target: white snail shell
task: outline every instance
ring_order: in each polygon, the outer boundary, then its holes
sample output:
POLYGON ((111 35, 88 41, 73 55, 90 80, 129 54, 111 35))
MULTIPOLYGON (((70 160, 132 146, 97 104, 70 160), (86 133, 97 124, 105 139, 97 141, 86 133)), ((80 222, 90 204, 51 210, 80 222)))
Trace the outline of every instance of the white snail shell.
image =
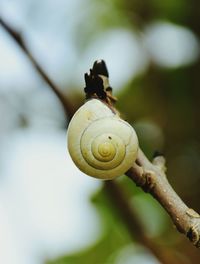
POLYGON ((78 110, 74 115, 68 127, 68 148, 72 159, 78 168, 83 172, 93 177, 104 179, 112 179, 123 174, 131 167, 137 156, 138 146, 138 141, 137 136, 133 128, 126 122, 119 118, 119 116, 113 113, 111 109, 98 99, 93 99, 88 101, 82 106, 78 110))

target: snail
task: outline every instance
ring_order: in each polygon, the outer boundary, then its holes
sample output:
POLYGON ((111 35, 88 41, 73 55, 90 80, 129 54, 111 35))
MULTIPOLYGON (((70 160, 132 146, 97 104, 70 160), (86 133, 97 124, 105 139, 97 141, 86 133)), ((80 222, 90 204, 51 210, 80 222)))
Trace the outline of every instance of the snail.
MULTIPOLYGON (((97 178, 107 180, 115 178, 123 174, 132 166, 134 161, 136 160, 138 148, 138 139, 135 130, 127 122, 123 120, 102 100, 98 98, 92 98, 86 101, 86 103, 79 108, 72 118, 69 125, 67 135, 69 152, 72 159, 78 168, 87 175, 97 178)), ((102 84, 108 83, 103 80, 102 84)), ((105 88, 101 91, 105 92, 105 88)), ((87 81, 86 86, 87 88, 87 81)))

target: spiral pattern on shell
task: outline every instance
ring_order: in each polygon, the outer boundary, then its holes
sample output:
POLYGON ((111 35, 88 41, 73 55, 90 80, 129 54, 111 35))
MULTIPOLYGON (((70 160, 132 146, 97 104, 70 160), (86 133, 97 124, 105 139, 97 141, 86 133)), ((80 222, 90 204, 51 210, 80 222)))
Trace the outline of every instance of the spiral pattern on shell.
POLYGON ((138 144, 137 136, 133 128, 126 122, 121 119, 116 115, 103 103, 97 99, 92 99, 87 102, 76 112, 71 121, 68 130, 68 149, 73 161, 81 171, 93 177, 104 179, 112 179, 123 174, 131 167, 137 156, 138 144))

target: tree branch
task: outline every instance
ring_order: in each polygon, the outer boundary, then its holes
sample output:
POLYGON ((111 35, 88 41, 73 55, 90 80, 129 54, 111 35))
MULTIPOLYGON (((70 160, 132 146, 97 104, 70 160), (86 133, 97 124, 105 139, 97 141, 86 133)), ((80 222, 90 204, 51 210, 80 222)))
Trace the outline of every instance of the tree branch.
MULTIPOLYGON (((163 207, 167 211, 176 227, 178 231, 186 235, 195 246, 199 248, 200 246, 200 215, 192 209, 187 207, 185 204, 172 188, 167 179, 166 174, 165 160, 163 156, 159 156, 155 158, 152 163, 150 162, 144 154, 140 148, 138 154, 137 160, 133 165, 125 174, 131 179, 146 192, 149 192, 163 207)), ((98 78, 107 78, 108 80, 108 76, 103 76, 102 68, 98 68, 98 72, 96 69, 98 64, 95 63, 92 70, 90 70, 90 75, 87 77, 93 82, 91 87, 89 81, 90 94, 85 93, 87 97, 90 96, 90 98, 97 97, 105 103, 106 103, 114 113, 119 114, 119 113, 114 106, 114 102, 109 99, 111 91, 109 89, 109 97, 107 94, 106 88, 104 84, 103 79, 100 86, 98 78), (105 92, 105 98, 101 96, 98 96, 99 90, 105 92)), ((102 61, 97 62, 102 66, 106 63, 102 61)), ((86 84, 87 87, 87 81, 86 84)))
POLYGON ((150 193, 163 207, 167 211, 176 227, 178 231, 186 235, 189 239, 196 247, 200 248, 200 215, 192 209, 187 207, 185 203, 181 199, 173 189, 169 183, 166 176, 165 159, 161 156, 154 158, 153 162, 151 163, 140 149, 136 163, 127 171, 126 175, 145 191, 150 193))
POLYGON ((74 108, 70 101, 63 95, 51 79, 42 68, 33 56, 28 48, 25 43, 21 34, 12 28, 0 17, 0 24, 13 39, 24 52, 28 58, 31 62, 33 66, 36 70, 41 78, 46 82, 55 94, 59 100, 63 107, 66 115, 67 115, 70 120, 74 113, 74 108))

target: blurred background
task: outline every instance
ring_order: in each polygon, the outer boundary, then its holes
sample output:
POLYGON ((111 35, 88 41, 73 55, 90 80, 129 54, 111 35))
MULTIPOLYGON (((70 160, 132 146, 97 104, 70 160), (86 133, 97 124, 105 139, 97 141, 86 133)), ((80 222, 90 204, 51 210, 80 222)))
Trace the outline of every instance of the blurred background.
MULTIPOLYGON (((109 70, 111 86, 114 90, 114 95, 118 97, 117 107, 135 128, 138 134, 141 147, 150 159, 156 150, 163 152, 167 158, 168 179, 181 198, 191 207, 200 212, 200 91, 199 87, 200 79, 200 9, 198 0, 152 0, 148 1, 134 0, 73 0, 0 0, 0 16, 11 26, 22 34, 24 40, 34 57, 76 108, 83 103, 84 73, 88 71, 95 59, 105 59, 109 70)), ((68 154, 66 146, 66 127, 68 121, 65 116, 61 104, 45 82, 40 77, 26 56, 4 29, 0 26, 0 190, 0 263, 9 264, 130 264, 139 263, 155 264, 162 263, 137 237, 131 236, 127 226, 107 192, 103 182, 84 175, 74 166, 68 154)), ((174 263, 200 263, 200 253, 185 237, 177 232, 167 214, 153 198, 138 188, 128 179, 122 176, 117 181, 127 196, 130 204, 143 226, 149 241, 153 241, 168 259, 173 259, 174 263)))

